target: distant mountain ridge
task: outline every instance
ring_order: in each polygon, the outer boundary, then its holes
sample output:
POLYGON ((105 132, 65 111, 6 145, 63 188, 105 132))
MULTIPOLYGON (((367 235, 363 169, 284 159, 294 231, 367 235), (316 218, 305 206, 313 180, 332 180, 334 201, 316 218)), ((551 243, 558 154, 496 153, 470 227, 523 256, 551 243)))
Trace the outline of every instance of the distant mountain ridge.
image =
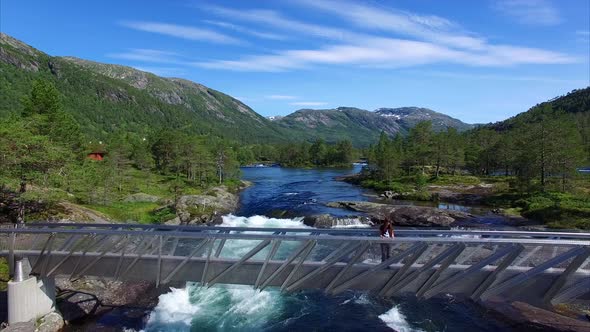
POLYGON ((419 122, 424 121, 431 121, 434 129, 437 131, 446 130, 446 128, 451 127, 455 128, 459 131, 465 131, 474 127, 474 125, 465 123, 460 120, 427 108, 411 107, 400 107, 398 108, 380 108, 374 111, 381 116, 385 117, 389 117, 395 120, 404 128, 410 128, 414 126, 419 122))
POLYGON ((434 130, 441 131, 450 126, 464 132, 474 126, 454 118, 425 108, 412 107, 390 108, 381 108, 372 112, 367 110, 350 107, 339 107, 334 109, 303 109, 273 121, 287 130, 302 132, 308 139, 321 138, 329 142, 334 142, 346 138, 351 139, 357 146, 364 146, 374 143, 382 131, 391 136, 398 133, 405 134, 420 121, 432 121, 434 130))
MULTIPOLYGON (((398 133, 405 134, 420 121, 431 121, 435 130, 444 130, 449 126, 465 132, 475 126, 426 108, 414 107, 382 108, 372 111, 351 107, 340 107, 333 109, 302 109, 285 116, 263 117, 235 98, 195 82, 178 78, 165 78, 126 66, 102 63, 71 57, 57 57, 51 56, 5 34, 0 34, 0 117, 22 110, 21 99, 30 93, 31 83, 36 79, 41 78, 52 82, 62 94, 65 111, 70 112, 80 124, 85 134, 90 137, 100 138, 117 129, 142 133, 171 129, 200 134, 213 134, 246 143, 281 143, 322 138, 328 142, 349 139, 357 146, 367 146, 376 142, 382 131, 392 136, 398 133)), ((556 109, 561 109, 572 114, 581 128, 586 142, 590 142, 590 122, 588 114, 590 110, 590 88, 584 88, 546 102, 556 109)), ((504 121, 487 125, 499 130, 510 127, 517 121, 533 121, 543 103, 504 121)))

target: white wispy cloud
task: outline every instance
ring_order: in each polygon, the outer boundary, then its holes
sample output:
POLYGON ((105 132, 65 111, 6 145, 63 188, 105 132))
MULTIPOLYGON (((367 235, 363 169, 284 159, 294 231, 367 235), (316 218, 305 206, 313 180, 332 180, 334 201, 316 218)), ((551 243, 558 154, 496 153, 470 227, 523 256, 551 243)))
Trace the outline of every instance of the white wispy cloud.
POLYGON ((326 102, 307 101, 302 101, 300 102, 295 102, 289 103, 290 105, 295 106, 321 106, 329 104, 326 102))
POLYGON ((578 59, 559 53, 531 48, 507 46, 487 46, 485 52, 468 52, 426 42, 387 38, 373 38, 360 45, 354 45, 346 44, 330 46, 319 49, 281 51, 272 55, 249 56, 236 60, 217 60, 206 62, 195 62, 195 66, 212 69, 221 69, 239 71, 256 71, 277 72, 317 65, 356 65, 366 67, 380 67, 397 68, 436 63, 453 63, 474 66, 507 66, 523 64, 546 64, 571 63, 578 59))
POLYGON ((115 58, 129 60, 146 62, 169 63, 173 63, 180 64, 181 62, 178 58, 179 54, 174 52, 158 50, 150 49, 130 49, 125 52, 119 53, 111 53, 106 55, 110 57, 115 58))
POLYGON ((511 17, 524 24, 535 25, 555 25, 561 23, 562 20, 559 11, 552 4, 549 0, 497 0, 493 6, 493 8, 504 14, 511 17))
POLYGON ((266 99, 279 100, 290 100, 297 99, 297 97, 296 96, 288 95, 269 95, 265 96, 266 99))
POLYGON ((217 6, 203 6, 207 11, 214 14, 232 19, 251 22, 272 27, 277 29, 297 32, 299 34, 310 35, 318 38, 334 40, 361 40, 367 37, 367 35, 353 32, 342 29, 335 28, 309 23, 299 21, 288 18, 276 11, 255 9, 245 10, 239 10, 217 6))
POLYGON ((582 36, 590 36, 590 31, 588 30, 577 30, 576 33, 577 35, 582 36))
POLYGON ((441 17, 430 15, 422 15, 376 7, 349 1, 317 0, 301 0, 296 3, 341 17, 359 28, 412 38, 413 39, 401 39, 397 37, 378 37, 374 35, 302 22, 288 18, 275 11, 267 10, 237 10, 220 7, 206 7, 210 12, 233 19, 244 20, 285 30, 291 30, 295 33, 326 39, 337 44, 324 46, 316 49, 302 49, 282 50, 267 54, 250 55, 242 56, 237 59, 219 59, 192 64, 203 68, 241 71, 254 71, 277 72, 309 67, 315 65, 355 65, 365 67, 383 67, 394 68, 436 63, 453 63, 474 66, 508 66, 524 64, 559 64, 579 62, 578 58, 558 52, 534 48, 509 45, 491 44, 484 38, 465 32, 458 24, 441 17))
POLYGON ((444 18, 432 15, 421 15, 384 8, 365 5, 357 2, 326 0, 302 0, 298 3, 342 17, 348 20, 353 24, 361 28, 376 30, 404 35, 414 37, 455 47, 474 49, 481 49, 485 43, 484 39, 470 35, 459 30, 457 24, 444 18))
POLYGON ((233 37, 211 30, 188 26, 158 22, 144 21, 132 21, 128 22, 122 22, 121 25, 136 30, 160 34, 180 38, 189 40, 204 41, 223 44, 242 44, 243 42, 233 37))
POLYGON ((219 27, 235 31, 241 33, 248 34, 260 38, 264 39, 277 40, 286 40, 287 38, 286 36, 274 33, 260 31, 248 28, 238 25, 222 21, 204 20, 205 23, 219 27))

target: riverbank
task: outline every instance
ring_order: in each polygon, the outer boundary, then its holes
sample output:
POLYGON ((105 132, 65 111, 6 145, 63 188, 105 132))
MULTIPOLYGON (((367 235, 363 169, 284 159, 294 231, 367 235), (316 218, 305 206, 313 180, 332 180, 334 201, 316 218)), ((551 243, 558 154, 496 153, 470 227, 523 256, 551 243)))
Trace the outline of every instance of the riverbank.
POLYGON ((486 209, 496 215, 521 224, 536 224, 555 229, 590 229, 590 177, 581 177, 574 182, 571 192, 522 192, 515 189, 515 178, 502 176, 480 177, 460 175, 456 176, 445 175, 437 178, 419 175, 402 177, 390 182, 374 181, 367 174, 359 173, 340 177, 338 180, 374 190, 378 193, 377 199, 382 202, 394 204, 405 201, 414 202, 432 206, 444 204, 451 204, 475 208, 482 210, 486 209))
MULTIPOLYGON (((222 216, 234 213, 238 207, 240 192, 253 184, 247 181, 240 181, 237 185, 230 187, 224 185, 210 188, 201 194, 179 196, 176 202, 168 198, 142 193, 138 193, 128 196, 121 202, 113 204, 96 206, 80 205, 67 201, 55 202, 50 206, 39 208, 38 212, 48 218, 43 221, 89 223, 122 223, 127 222, 179 224, 214 225, 222 223, 222 216), (153 215, 154 210, 162 218, 162 222, 144 217, 153 215)), ((103 280, 87 277, 83 277, 73 282, 66 278, 57 277, 56 281, 57 295, 57 309, 66 323, 65 331, 82 331, 93 330, 114 331, 126 327, 140 329, 146 324, 145 319, 157 304, 159 296, 170 291, 170 285, 159 287, 150 282, 123 282, 103 280), (112 323, 111 319, 120 320, 122 323, 112 323)), ((38 322, 21 324, 25 330, 41 326, 41 331, 58 331, 50 329, 49 323, 45 324, 43 319, 38 322)), ((0 263, 0 278, 8 279, 6 260, 0 263)), ((53 322, 53 315, 48 315, 46 321, 53 322)), ((58 326, 52 322, 50 326, 58 326)))
MULTIPOLYGON (((318 329, 367 329, 385 331, 391 329, 408 331, 461 330, 516 331, 502 317, 490 319, 478 303, 458 301, 450 297, 425 301, 405 298, 386 299, 349 291, 336 296, 328 296, 316 290, 294 294, 284 294, 272 289, 261 291, 237 287, 218 287, 204 288, 197 285, 178 285, 179 289, 158 288, 148 283, 117 283, 85 278, 71 284, 67 280, 59 281, 63 299, 74 304, 73 312, 83 314, 80 319, 76 319, 67 327, 67 331, 106 330, 120 330, 124 327, 148 331, 172 331, 198 329, 216 330, 230 326, 235 329, 284 331, 318 329), (325 312, 334 313, 327 318, 325 312)), ((379 197, 372 191, 333 179, 352 171, 330 169, 310 170, 271 168, 253 168, 244 171, 244 178, 256 184, 241 191, 236 216, 225 216, 225 225, 248 227, 305 227, 305 221, 299 217, 321 214, 339 217, 336 227, 354 226, 356 221, 371 222, 359 206, 327 206, 331 202, 359 202, 389 205, 375 207, 389 209, 393 200, 379 197), (279 209, 299 218, 274 219, 262 216, 279 209)), ((441 209, 450 216, 466 216, 468 221, 470 212, 441 209)), ((247 244, 235 242, 230 250, 243 250, 248 248, 247 244)), ((426 207, 429 212, 439 213, 436 208, 426 207)), ((400 211, 400 206, 392 206, 400 211)), ((207 196, 218 197, 212 193, 207 196)))

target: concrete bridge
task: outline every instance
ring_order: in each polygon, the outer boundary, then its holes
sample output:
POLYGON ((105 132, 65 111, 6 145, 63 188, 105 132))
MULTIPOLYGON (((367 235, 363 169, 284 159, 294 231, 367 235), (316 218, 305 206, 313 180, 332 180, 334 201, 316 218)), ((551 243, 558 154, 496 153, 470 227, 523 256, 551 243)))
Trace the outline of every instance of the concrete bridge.
POLYGON ((590 299, 590 233, 551 232, 434 230, 396 230, 396 239, 381 239, 374 229, 251 228, 138 225, 124 224, 29 224, 22 228, 0 229, 0 256, 6 256, 14 272, 14 261, 24 258, 30 262, 30 274, 50 284, 53 277, 63 276, 73 279, 90 276, 120 280, 148 280, 160 285, 193 281, 209 287, 218 284, 250 285, 258 289, 276 287, 287 293, 305 289, 319 289, 334 295, 349 289, 369 291, 386 297, 409 293, 423 299, 448 294, 470 298, 476 301, 497 297, 525 301, 536 304, 551 304, 590 299), (381 249, 390 250, 390 257, 381 263, 381 249))

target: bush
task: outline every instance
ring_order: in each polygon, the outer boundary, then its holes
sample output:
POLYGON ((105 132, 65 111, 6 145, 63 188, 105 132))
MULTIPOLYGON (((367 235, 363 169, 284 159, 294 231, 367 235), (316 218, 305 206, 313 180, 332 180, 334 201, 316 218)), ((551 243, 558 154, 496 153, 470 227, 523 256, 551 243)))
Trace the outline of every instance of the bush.
POLYGON ((550 227, 566 229, 571 228, 590 229, 590 197, 580 196, 564 193, 539 193, 516 201, 515 206, 522 208, 522 215, 526 217, 544 222, 550 227))
POLYGON ((415 185, 417 190, 420 191, 424 188, 425 188, 428 182, 428 178, 427 176, 420 173, 418 173, 415 177, 415 185))
POLYGON ((153 218, 153 222, 158 223, 162 223, 175 218, 176 214, 175 210, 171 207, 165 207, 165 208, 153 210, 150 214, 153 218))

